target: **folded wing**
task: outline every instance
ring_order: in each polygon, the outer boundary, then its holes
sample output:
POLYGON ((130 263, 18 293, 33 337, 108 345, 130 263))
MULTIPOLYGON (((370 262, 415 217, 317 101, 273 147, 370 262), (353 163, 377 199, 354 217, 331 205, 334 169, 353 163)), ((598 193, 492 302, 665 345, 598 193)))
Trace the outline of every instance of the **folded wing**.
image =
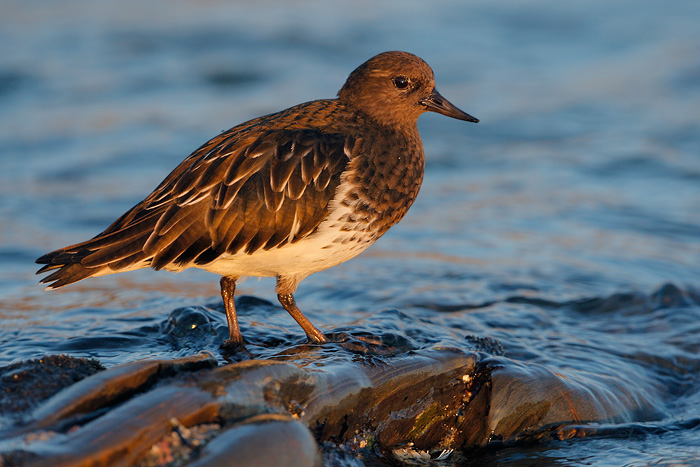
POLYGON ((209 264, 223 254, 250 254, 261 249, 266 250, 298 241, 312 233, 326 216, 328 204, 333 197, 349 160, 346 149, 354 145, 347 136, 313 129, 291 129, 262 131, 253 126, 244 131, 233 129, 209 141, 186 159, 144 200, 122 216, 103 232, 90 240, 55 251, 39 258, 36 263, 45 264, 37 273, 57 270, 41 280, 52 288, 57 288, 93 275, 99 275, 150 266, 158 270, 164 268, 176 270, 209 264))

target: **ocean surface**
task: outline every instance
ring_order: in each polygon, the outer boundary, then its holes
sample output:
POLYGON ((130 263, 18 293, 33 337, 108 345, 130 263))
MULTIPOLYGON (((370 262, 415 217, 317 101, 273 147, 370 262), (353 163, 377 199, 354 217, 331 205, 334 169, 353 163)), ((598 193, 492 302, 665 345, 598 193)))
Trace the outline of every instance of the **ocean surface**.
MULTIPOLYGON (((438 90, 456 105, 482 120, 477 126, 430 113, 419 120, 427 158, 426 177, 419 197, 404 220, 358 258, 304 280, 295 296, 300 307, 324 332, 354 332, 391 336, 408 349, 439 345, 459 347, 480 337, 499 341, 505 357, 604 383, 607 377, 636 382, 657 413, 629 423, 603 425, 590 437, 512 446, 475 453, 465 465, 504 466, 538 465, 595 466, 700 465, 700 2, 688 0, 670 3, 650 1, 560 2, 552 0, 329 2, 313 1, 32 1, 4 0, 0 6, 0 365, 56 353, 97 358, 108 367, 145 358, 184 356, 207 350, 219 356, 218 345, 227 333, 216 276, 196 269, 177 274, 145 270, 91 279, 48 293, 37 283, 35 259, 44 253, 92 237, 148 194, 189 153, 214 135, 248 119, 309 100, 334 96, 351 70, 377 52, 402 49, 420 55, 434 68, 438 90)), ((263 357, 304 341, 303 333, 274 300, 274 280, 251 278, 239 285, 242 330, 253 350, 263 357)))

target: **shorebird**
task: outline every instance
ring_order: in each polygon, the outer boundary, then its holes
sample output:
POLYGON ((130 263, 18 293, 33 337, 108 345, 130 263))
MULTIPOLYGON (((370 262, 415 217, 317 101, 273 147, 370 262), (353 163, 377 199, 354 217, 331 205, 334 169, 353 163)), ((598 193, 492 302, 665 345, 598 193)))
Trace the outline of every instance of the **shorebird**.
POLYGON ((293 296, 299 283, 310 274, 338 265, 356 256, 402 219, 418 194, 424 171, 424 152, 417 126, 418 117, 428 110, 469 122, 479 121, 452 104, 436 90, 433 71, 422 59, 410 53, 393 51, 374 56, 352 72, 335 99, 314 100, 240 124, 209 140, 178 165, 152 193, 91 240, 56 250, 37 259, 43 266, 37 273, 54 271, 40 281, 51 290, 87 278, 149 267, 177 272, 193 266, 221 275, 220 286, 230 334, 223 346, 243 345, 234 302, 235 282, 242 276, 276 277, 277 298, 289 314, 296 320, 312 343, 326 343, 326 337, 300 311, 293 296))

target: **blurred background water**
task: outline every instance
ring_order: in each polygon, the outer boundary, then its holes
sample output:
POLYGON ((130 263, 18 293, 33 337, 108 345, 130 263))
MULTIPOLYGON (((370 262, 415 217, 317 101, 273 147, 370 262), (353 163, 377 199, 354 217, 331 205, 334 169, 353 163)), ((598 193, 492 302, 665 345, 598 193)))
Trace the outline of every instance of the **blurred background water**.
MULTIPOLYGON (((144 271, 93 279, 50 293, 37 286, 34 261, 41 254, 94 236, 148 193, 187 155, 212 136, 243 121, 309 100, 334 96, 351 70, 376 52, 405 49, 422 57, 433 67, 441 94, 482 121, 475 126, 429 114, 419 120, 427 157, 426 177, 420 196, 405 219, 359 258, 305 280, 296 295, 300 306, 323 331, 354 330, 405 339, 409 347, 462 344, 471 335, 499 340, 508 359, 540 363, 560 372, 635 379, 660 411, 652 418, 607 428, 601 436, 479 453, 472 465, 700 465, 699 319, 700 308, 700 3, 688 0, 668 3, 650 1, 564 2, 545 0, 476 2, 459 0, 366 2, 170 0, 93 2, 77 0, 56 2, 4 0, 0 7, 0 365, 57 352, 96 357, 109 366, 142 358, 184 355, 216 347, 226 332, 216 276, 192 269, 177 275, 144 271)), ((303 334, 280 308, 263 300, 274 298, 273 281, 248 279, 241 287, 242 331, 260 353, 302 341, 303 334)))

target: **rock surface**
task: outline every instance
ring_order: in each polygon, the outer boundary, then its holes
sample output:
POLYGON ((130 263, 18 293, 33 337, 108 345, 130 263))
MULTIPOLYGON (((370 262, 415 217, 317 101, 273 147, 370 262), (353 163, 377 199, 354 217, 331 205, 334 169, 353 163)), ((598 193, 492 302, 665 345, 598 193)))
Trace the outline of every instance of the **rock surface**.
POLYGON ((118 366, 90 375, 39 403, 28 404, 0 429, 0 452, 6 465, 46 466, 225 465, 224 458, 236 465, 321 465, 320 449, 331 466, 341 453, 363 459, 413 455, 443 459, 453 451, 521 440, 576 435, 570 427, 592 422, 619 422, 639 418, 653 411, 630 382, 610 382, 607 386, 558 374, 540 366, 515 362, 506 358, 450 348, 430 348, 394 355, 375 346, 333 345, 329 347, 301 346, 274 360, 253 359, 219 366, 210 353, 172 360, 142 361, 118 366), (185 451, 177 455, 170 439, 176 439, 185 451), (191 429, 205 434, 193 436, 191 429), (267 446, 262 452, 254 446, 267 446))

